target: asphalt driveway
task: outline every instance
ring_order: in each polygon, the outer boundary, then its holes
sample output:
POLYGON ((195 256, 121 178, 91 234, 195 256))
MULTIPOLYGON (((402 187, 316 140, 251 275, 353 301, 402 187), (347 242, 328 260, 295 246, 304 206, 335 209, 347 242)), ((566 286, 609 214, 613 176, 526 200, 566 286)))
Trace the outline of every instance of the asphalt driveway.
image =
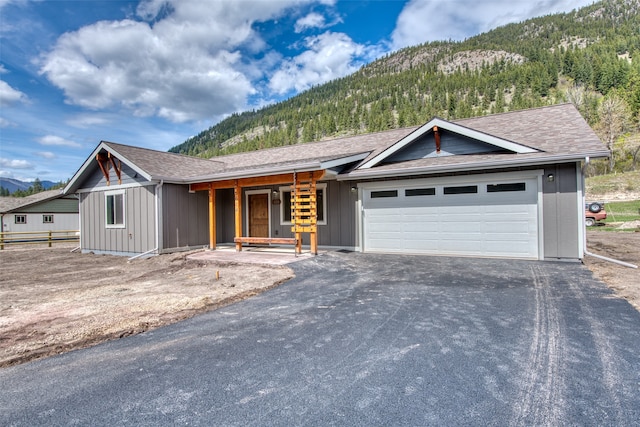
POLYGON ((0 425, 241 425, 246 426, 291 425, 640 425, 640 314, 624 301, 617 298, 581 264, 435 257, 329 253, 290 265, 297 273, 296 279, 256 297, 165 328, 59 356, 0 370, 0 425))

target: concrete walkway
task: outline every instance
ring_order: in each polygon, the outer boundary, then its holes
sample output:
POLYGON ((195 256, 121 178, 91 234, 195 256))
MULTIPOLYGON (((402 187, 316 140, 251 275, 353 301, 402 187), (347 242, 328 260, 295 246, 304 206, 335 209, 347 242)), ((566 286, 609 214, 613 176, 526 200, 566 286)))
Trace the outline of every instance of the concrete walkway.
POLYGON ((188 259, 229 263, 244 263, 270 265, 284 265, 314 257, 308 250, 303 250, 302 254, 296 254, 293 246, 289 247, 265 246, 243 246, 243 250, 239 252, 236 251, 234 246, 221 246, 214 250, 206 250, 187 256, 188 259))

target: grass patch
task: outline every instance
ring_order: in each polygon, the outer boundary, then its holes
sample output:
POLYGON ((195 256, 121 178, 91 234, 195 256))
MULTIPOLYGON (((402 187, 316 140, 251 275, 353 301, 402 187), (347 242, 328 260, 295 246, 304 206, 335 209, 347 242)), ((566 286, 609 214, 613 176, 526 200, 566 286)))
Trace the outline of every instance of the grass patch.
POLYGON ((640 192, 640 171, 629 172, 603 175, 586 178, 586 193, 588 196, 593 195, 600 195, 624 192, 640 192))
POLYGON ((636 232, 637 228, 622 229, 618 228, 621 223, 640 220, 640 200, 633 201, 628 201, 608 202, 604 205, 607 213, 607 219, 599 222, 596 226, 587 228, 590 230, 597 231, 630 232, 636 232))

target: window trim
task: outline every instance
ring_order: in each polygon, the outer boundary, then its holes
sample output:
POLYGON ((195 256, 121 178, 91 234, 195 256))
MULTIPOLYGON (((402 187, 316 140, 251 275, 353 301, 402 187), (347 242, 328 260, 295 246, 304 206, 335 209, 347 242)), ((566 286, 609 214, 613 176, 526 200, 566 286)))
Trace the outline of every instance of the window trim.
POLYGON ((398 190, 399 189, 393 188, 395 189, 389 189, 371 190, 369 193, 369 198, 372 199, 393 199, 398 198, 400 194, 398 190))
POLYGON ((43 214, 43 220, 42 218, 43 224, 50 224, 54 223, 54 215, 52 214, 43 214))
POLYGON ((104 193, 105 207, 105 227, 108 229, 121 229, 126 227, 126 193, 124 189, 120 190, 107 191, 104 193), (120 225, 119 223, 109 224, 108 207, 108 200, 110 196, 117 196, 122 195, 122 222, 120 225))
MULTIPOLYGON (((318 220, 316 225, 327 225, 327 218, 328 214, 327 207, 327 183, 317 183, 316 186, 316 191, 321 190, 322 192, 322 207, 324 216, 323 220, 318 220)), ((279 198, 281 202, 279 206, 280 216, 279 220, 281 225, 292 225, 291 221, 284 221, 284 212, 285 206, 283 193, 287 192, 291 192, 291 186, 280 186, 279 189, 279 198)), ((286 207, 290 210, 291 206, 286 207)))
POLYGON ((455 184, 443 186, 443 196, 454 196, 459 195, 464 196, 472 194, 478 194, 479 192, 478 184, 455 184))
POLYGON ((404 188, 404 197, 427 197, 436 196, 437 192, 435 185, 431 187, 425 186, 426 187, 408 188, 404 188))
POLYGON ((489 194, 497 193, 514 192, 523 192, 527 191, 526 181, 510 182, 488 183, 486 185, 486 193, 489 194))
POLYGON ((14 217, 14 224, 20 225, 27 224, 27 215, 23 214, 15 214, 14 217), (21 220, 20 222, 18 219, 19 217, 21 220))

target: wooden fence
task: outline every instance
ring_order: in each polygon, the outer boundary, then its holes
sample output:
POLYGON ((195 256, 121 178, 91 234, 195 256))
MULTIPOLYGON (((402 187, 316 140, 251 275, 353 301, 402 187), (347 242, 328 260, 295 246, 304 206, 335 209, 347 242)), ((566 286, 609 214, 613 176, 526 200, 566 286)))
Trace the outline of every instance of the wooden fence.
POLYGON ((79 230, 58 230, 54 231, 40 231, 18 232, 0 232, 0 250, 4 250, 6 246, 36 244, 48 244, 49 248, 55 243, 60 243, 79 242, 79 230))

